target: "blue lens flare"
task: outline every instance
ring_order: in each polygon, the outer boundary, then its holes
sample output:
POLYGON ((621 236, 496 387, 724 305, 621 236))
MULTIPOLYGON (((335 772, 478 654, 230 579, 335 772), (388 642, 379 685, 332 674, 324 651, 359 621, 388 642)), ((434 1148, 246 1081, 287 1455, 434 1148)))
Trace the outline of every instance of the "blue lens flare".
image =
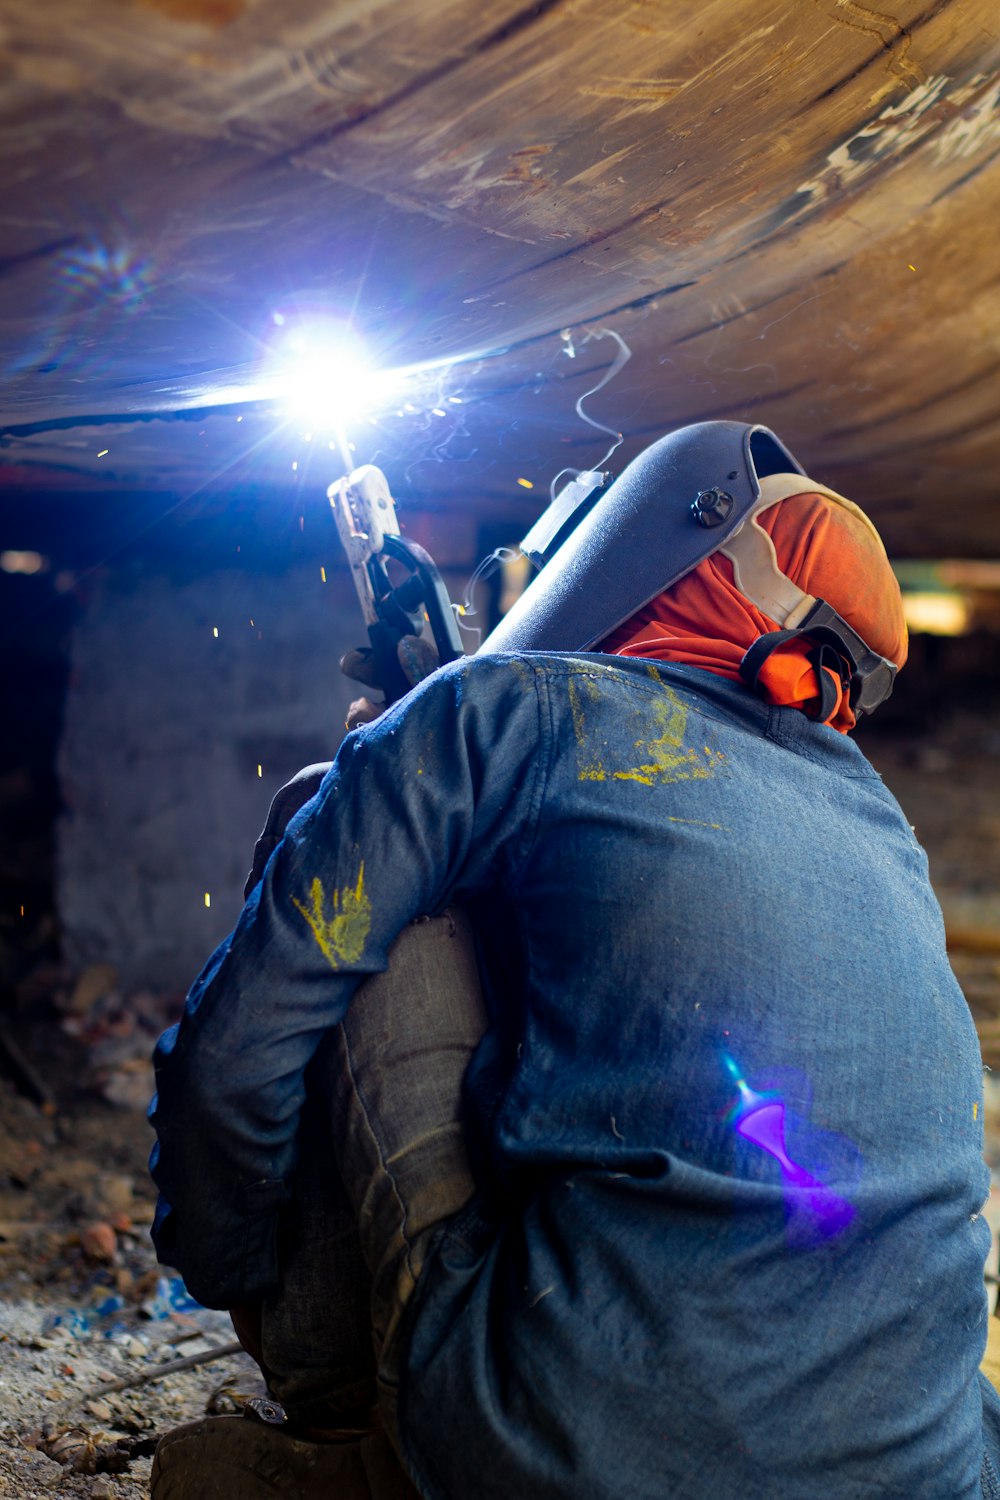
POLYGON ((790 1157, 786 1141, 786 1103, 776 1091, 758 1092, 747 1083, 734 1059, 723 1053, 723 1064, 738 1088, 738 1098, 726 1116, 737 1134, 771 1155, 779 1163, 791 1210, 807 1216, 817 1237, 829 1238, 843 1231, 855 1217, 855 1207, 790 1157))
POLYGON ((78 247, 62 256, 60 269, 64 285, 83 300, 87 298, 125 313, 135 313, 142 305, 151 288, 152 276, 150 263, 138 257, 127 246, 94 245, 78 247))

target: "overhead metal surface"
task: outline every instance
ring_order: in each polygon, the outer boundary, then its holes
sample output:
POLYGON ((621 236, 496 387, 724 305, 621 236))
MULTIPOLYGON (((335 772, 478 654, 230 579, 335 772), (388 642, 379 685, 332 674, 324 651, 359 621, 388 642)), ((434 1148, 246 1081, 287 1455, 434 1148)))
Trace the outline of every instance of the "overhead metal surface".
POLYGON ((664 429, 717 416, 766 421, 822 479, 869 507, 897 553, 1000 554, 999 464, 1000 262, 996 249, 1000 176, 1000 40, 994 0, 900 0, 891 14, 850 0, 542 0, 535 5, 467 0, 285 0, 0 0, 0 103, 4 172, 0 209, 0 469, 11 493, 190 490, 207 482, 293 485, 303 474, 261 393, 280 317, 316 312, 350 314, 383 364, 437 363, 411 413, 366 426, 357 457, 396 451, 418 496, 448 508, 470 492, 524 517, 539 507, 515 482, 528 470, 540 488, 564 462, 590 468, 602 455, 601 438, 578 422, 572 407, 616 352, 605 326, 629 343, 633 360, 588 408, 626 436, 622 462, 664 429))

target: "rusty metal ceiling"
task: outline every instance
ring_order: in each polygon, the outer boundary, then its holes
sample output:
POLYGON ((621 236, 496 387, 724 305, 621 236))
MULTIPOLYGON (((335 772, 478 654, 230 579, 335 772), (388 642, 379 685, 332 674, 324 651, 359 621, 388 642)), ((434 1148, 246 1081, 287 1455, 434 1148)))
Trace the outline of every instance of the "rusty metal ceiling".
POLYGON ((868 506, 899 555, 1000 555, 998 372, 1000 368, 1000 26, 995 0, 896 0, 891 12, 846 0, 286 0, 0 0, 0 361, 0 471, 9 497, 72 496, 217 494, 324 484, 339 468, 274 399, 266 382, 285 328, 315 317, 350 317, 383 366, 430 366, 403 394, 350 430, 360 460, 378 455, 396 484, 425 506, 529 518, 539 503, 518 478, 543 491, 559 467, 597 464, 607 445, 573 410, 627 343, 633 358, 584 410, 626 436, 616 464, 668 427, 708 416, 747 416, 772 424, 816 473, 868 506))

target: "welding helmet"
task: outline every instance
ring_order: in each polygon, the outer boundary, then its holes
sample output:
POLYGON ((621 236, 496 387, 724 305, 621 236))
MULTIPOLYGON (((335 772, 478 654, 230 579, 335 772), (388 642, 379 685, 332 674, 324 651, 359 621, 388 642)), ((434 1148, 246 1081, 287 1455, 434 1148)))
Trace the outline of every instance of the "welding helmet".
POLYGON ((781 628, 754 641, 740 665, 741 676, 753 688, 769 653, 793 638, 806 637, 823 666, 835 665, 856 718, 880 705, 891 692, 897 664, 875 653, 826 601, 808 595, 779 570, 772 539, 754 520, 764 510, 795 494, 820 493, 848 509, 874 533, 871 522, 854 503, 810 479, 791 453, 767 427, 733 421, 712 421, 686 426, 657 440, 635 458, 583 516, 588 487, 578 487, 580 503, 574 511, 575 494, 560 493, 523 541, 522 549, 541 570, 479 649, 479 655, 513 651, 584 651, 593 648, 650 601, 718 550, 731 560, 738 589, 781 628))

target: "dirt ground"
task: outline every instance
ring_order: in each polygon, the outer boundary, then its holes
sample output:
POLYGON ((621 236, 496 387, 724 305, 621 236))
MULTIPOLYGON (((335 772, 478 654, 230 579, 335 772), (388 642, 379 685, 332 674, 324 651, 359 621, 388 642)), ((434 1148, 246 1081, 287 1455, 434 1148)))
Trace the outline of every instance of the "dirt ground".
MULTIPOLYGON (((157 1435, 210 1409, 233 1410, 243 1393, 255 1391, 254 1366, 242 1353, 170 1373, 176 1360, 227 1345, 233 1337, 226 1317, 191 1306, 177 1280, 154 1262, 147 1234, 154 1201, 145 1166, 150 1136, 140 1108, 150 1090, 149 1048, 158 1028, 172 1018, 180 997, 118 994, 111 973, 72 977, 44 964, 21 991, 21 1023, 13 1032, 30 1076, 0 1079, 0 1495, 25 1500, 43 1496, 138 1497, 147 1494, 150 1457, 157 1435), (44 1085, 32 1098, 31 1078, 44 1085), (123 1388, 101 1391, 111 1381, 123 1388)), ((955 968, 980 1029, 987 1061, 1000 1069, 1000 719, 955 716, 930 741, 899 732, 864 740, 864 747, 901 802, 929 854, 932 877, 944 908, 955 968)), ((989 1083, 987 1098, 988 1159, 1000 1174, 1000 1088, 989 1083)))
POLYGON ((99 1499, 146 1496, 152 1450, 158 1435, 211 1409, 234 1410, 241 1392, 254 1392, 255 1367, 243 1353, 174 1373, 155 1374, 182 1359, 231 1344, 234 1335, 226 1316, 191 1306, 176 1278, 155 1263, 148 1237, 153 1199, 145 1168, 149 1132, 141 1113, 92 1098, 47 1111, 21 1097, 10 1082, 0 1080, 0 1496, 87 1496, 99 1499), (101 1390, 114 1381, 122 1390, 101 1390))
POLYGON ((931 879, 944 913, 951 962, 977 1024, 986 1065, 1000 1076, 1000 713, 980 714, 962 712, 950 714, 936 728, 933 737, 914 737, 904 731, 881 736, 858 734, 862 747, 900 802, 928 854, 931 879))

